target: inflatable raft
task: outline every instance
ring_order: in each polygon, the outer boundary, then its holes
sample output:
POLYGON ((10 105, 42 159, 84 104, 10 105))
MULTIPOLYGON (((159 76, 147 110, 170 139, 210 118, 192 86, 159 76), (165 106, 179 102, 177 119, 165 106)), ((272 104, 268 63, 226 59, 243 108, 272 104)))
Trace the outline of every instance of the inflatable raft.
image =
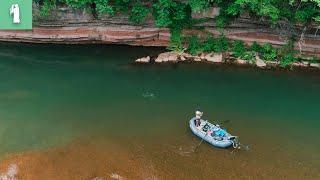
POLYGON ((212 145, 219 148, 227 148, 231 146, 232 146, 237 149, 237 137, 230 134, 223 129, 216 125, 214 125, 202 119, 200 119, 200 124, 197 128, 196 126, 196 122, 195 124, 196 116, 189 121, 190 128, 195 135, 212 145))

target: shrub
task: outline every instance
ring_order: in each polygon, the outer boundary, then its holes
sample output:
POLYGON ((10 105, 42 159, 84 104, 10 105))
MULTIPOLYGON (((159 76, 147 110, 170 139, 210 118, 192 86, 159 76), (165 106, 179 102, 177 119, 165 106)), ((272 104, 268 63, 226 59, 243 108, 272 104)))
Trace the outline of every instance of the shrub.
POLYGON ((147 16, 150 12, 150 11, 147 7, 143 6, 141 2, 139 1, 137 1, 134 5, 131 11, 129 18, 130 21, 136 24, 138 24, 144 21, 147 16))
POLYGON ((233 51, 233 55, 236 57, 241 58, 244 56, 247 50, 246 49, 244 42, 238 40, 234 42, 232 50, 233 51))
POLYGON ((115 13, 113 8, 110 4, 109 0, 94 0, 94 2, 96 5, 95 11, 99 14, 97 15, 109 14, 114 15, 115 13))
POLYGON ((175 51, 179 52, 183 51, 182 39, 181 34, 181 30, 179 29, 171 29, 171 33, 169 45, 167 48, 167 49, 171 51, 175 51))
POLYGON ((281 56, 283 56, 290 53, 297 54, 297 51, 294 50, 294 42, 293 40, 289 40, 285 45, 278 49, 278 54, 281 56))
POLYGON ((293 63, 298 61, 298 60, 294 55, 293 53, 290 53, 285 55, 281 58, 280 62, 280 66, 282 67, 286 67, 292 64, 293 63))
POLYGON ((277 57, 277 50, 270 45, 270 44, 267 43, 263 45, 261 51, 262 56, 263 60, 270 61, 275 61, 277 57))
POLYGON ((192 55, 196 55, 200 53, 201 51, 202 53, 201 43, 198 37, 199 36, 192 35, 194 36, 189 37, 188 40, 188 52, 192 55))
POLYGON ((229 41, 223 34, 219 36, 216 40, 215 48, 214 51, 217 52, 224 52, 228 50, 229 48, 229 41))
POLYGON ((261 48, 261 44, 260 46, 257 42, 252 42, 254 43, 250 46, 250 50, 255 52, 259 52, 257 53, 261 52, 262 46, 261 48))
POLYGON ((319 59, 315 56, 314 55, 310 61, 312 63, 320 63, 320 59, 319 59))
POLYGON ((49 15, 52 9, 56 7, 56 1, 54 0, 45 0, 41 3, 44 3, 40 6, 39 13, 40 18, 47 18, 49 15))
POLYGON ((216 39, 215 41, 214 37, 210 36, 208 36, 204 42, 203 47, 203 51, 206 52, 213 52, 215 51, 216 43, 216 39))
POLYGON ((250 61, 254 61, 255 59, 255 52, 251 51, 246 51, 248 52, 245 52, 243 56, 241 58, 244 60, 250 61))

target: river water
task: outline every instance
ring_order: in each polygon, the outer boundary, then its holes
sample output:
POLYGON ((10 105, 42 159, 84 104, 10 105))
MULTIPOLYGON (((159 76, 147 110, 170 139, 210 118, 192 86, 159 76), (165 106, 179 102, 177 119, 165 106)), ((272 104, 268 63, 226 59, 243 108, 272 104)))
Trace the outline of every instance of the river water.
POLYGON ((0 171, 5 172, 8 166, 14 164, 18 166, 18 179, 122 179, 212 179, 216 178, 241 179, 320 179, 320 110, 320 72, 296 72, 261 70, 253 68, 199 64, 161 65, 132 65, 135 58, 158 52, 159 49, 118 46, 83 46, 0 44, 0 171), (217 149, 203 142, 195 153, 193 151, 200 141, 188 130, 188 122, 196 109, 204 110, 204 118, 221 125, 233 134, 239 136, 242 143, 249 146, 249 150, 217 149))

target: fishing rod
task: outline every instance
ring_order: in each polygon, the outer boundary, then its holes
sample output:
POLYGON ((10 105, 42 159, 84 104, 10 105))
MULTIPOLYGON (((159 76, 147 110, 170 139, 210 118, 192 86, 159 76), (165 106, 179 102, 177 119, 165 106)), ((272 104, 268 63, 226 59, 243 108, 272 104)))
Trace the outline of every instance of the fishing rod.
MULTIPOLYGON (((202 137, 202 138, 199 144, 195 147, 194 152, 196 152, 197 148, 201 145, 204 139, 204 138, 210 133, 206 132, 206 135, 202 137)), ((207 121, 209 120, 206 120, 205 123, 205 125, 207 125, 207 121)))

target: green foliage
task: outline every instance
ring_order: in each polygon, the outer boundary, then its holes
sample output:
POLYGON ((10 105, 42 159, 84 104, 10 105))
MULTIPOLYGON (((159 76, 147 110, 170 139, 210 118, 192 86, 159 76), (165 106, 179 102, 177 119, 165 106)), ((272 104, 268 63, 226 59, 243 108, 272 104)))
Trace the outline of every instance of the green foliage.
POLYGON ((172 51, 181 52, 183 51, 183 47, 181 34, 181 30, 179 29, 171 29, 171 33, 169 45, 167 48, 168 50, 172 51))
POLYGON ((206 38, 202 44, 203 45, 198 45, 201 51, 206 52, 223 52, 228 51, 230 43, 228 39, 223 35, 221 35, 216 38, 212 37, 214 36, 209 36, 206 38))
POLYGON ((216 24, 218 28, 223 28, 233 19, 239 16, 242 11, 239 11, 243 9, 237 5, 234 4, 234 0, 217 0, 215 1, 220 8, 220 10, 219 17, 218 15, 215 19, 216 24))
POLYGON ((281 58, 280 62, 280 66, 282 67, 286 67, 290 65, 293 65, 291 64, 298 61, 298 60, 294 55, 294 53, 290 53, 285 55, 281 58))
POLYGON ((129 19, 130 21, 135 23, 138 24, 144 21, 147 16, 150 12, 148 8, 142 5, 143 4, 139 1, 137 1, 134 5, 131 11, 131 13, 129 19))
POLYGON ((243 41, 235 41, 233 45, 232 52, 233 50, 233 55, 236 57, 242 58, 245 54, 247 50, 246 49, 245 45, 243 41))
POLYGON ((278 52, 279 56, 281 56, 280 62, 280 66, 282 67, 286 67, 292 64, 293 63, 298 61, 298 59, 296 57, 297 51, 294 50, 294 42, 295 41, 291 40, 287 42, 286 45, 282 46, 279 50, 278 52))
POLYGON ((98 13, 98 15, 109 14, 113 15, 114 14, 114 10, 110 4, 109 0, 65 0, 66 4, 74 8, 81 9, 91 9, 91 11, 94 15, 94 13, 98 13))
POLYGON ((315 56, 314 55, 310 61, 312 63, 320 63, 320 59, 315 56))
POLYGON ((159 27, 169 27, 171 31, 171 35, 170 42, 168 49, 178 51, 182 51, 183 47, 182 45, 181 34, 182 29, 187 27, 190 26, 191 22, 191 11, 190 7, 186 4, 179 1, 167 0, 157 0, 157 2, 153 4, 153 14, 155 21, 156 26, 159 27))
POLYGON ((120 12, 125 14, 129 14, 131 9, 131 2, 132 4, 133 0, 115 0, 112 5, 113 5, 113 8, 115 12, 120 12))
POLYGON ((203 51, 206 52, 214 52, 216 49, 216 39, 215 41, 214 37, 210 36, 208 36, 204 42, 203 47, 203 51))
POLYGON ((198 36, 194 35, 188 38, 188 49, 187 49, 190 54, 193 55, 197 55, 202 52, 201 43, 198 36))
POLYGON ((93 3, 93 0, 65 0, 66 4, 70 6, 71 7, 79 9, 82 9, 89 8, 91 3, 93 3))
POLYGON ((304 23, 304 24, 316 20, 313 18, 316 18, 319 14, 320 16, 319 8, 312 3, 302 3, 299 8, 295 11, 294 18, 295 18, 294 20, 300 23, 304 23))
POLYGON ((229 41, 224 35, 220 35, 216 40, 215 50, 213 51, 218 52, 224 52, 228 50, 229 48, 229 41))
POLYGON ((208 4, 209 6, 209 1, 211 0, 188 0, 188 4, 189 4, 192 10, 192 11, 197 12, 198 12, 206 8, 207 8, 208 4))
POLYGON ((261 52, 262 48, 261 45, 260 45, 256 42, 252 42, 254 43, 250 46, 250 50, 256 52, 261 52))
POLYGON ((43 4, 40 6, 39 13, 40 18, 47 18, 49 15, 52 9, 56 7, 56 1, 54 0, 45 0, 41 2, 43 4))
POLYGON ((297 54, 297 51, 294 50, 294 42, 295 41, 291 40, 289 41, 283 46, 278 50, 278 54, 281 56, 285 56, 287 54, 297 54))
POLYGON ((170 0, 153 0, 151 1, 143 0, 67 0, 34 0, 40 5, 44 15, 48 13, 50 9, 55 7, 51 5, 59 1, 64 3, 74 8, 83 9, 88 9, 101 15, 106 13, 112 15, 117 12, 126 13, 130 15, 132 21, 138 23, 142 21, 150 11, 154 16, 157 27, 171 27, 178 28, 178 26, 184 25, 190 23, 191 19, 191 11, 201 11, 213 6, 218 6, 220 9, 220 15, 216 19, 217 26, 221 28, 233 19, 244 13, 248 14, 252 17, 267 20, 274 24, 282 20, 288 20, 292 23, 298 22, 306 24, 310 22, 316 22, 320 23, 320 0, 240 0, 188 0, 184 1, 170 0), (145 7, 144 4, 151 4, 152 8, 145 7))
POLYGON ((222 16, 219 16, 215 18, 215 20, 217 27, 221 29, 225 27, 229 21, 228 20, 228 19, 222 16))
POLYGON ((241 59, 249 61, 254 61, 255 59, 255 52, 253 51, 246 51, 241 58, 241 59))
POLYGON ((109 14, 113 15, 114 13, 114 12, 113 8, 109 5, 108 4, 108 0, 95 0, 96 8, 97 13, 100 15, 105 14, 109 14))
POLYGON ((114 13, 114 9, 108 4, 110 3, 109 0, 94 0, 94 2, 96 5, 96 12, 100 15, 105 14, 109 14, 113 15, 114 13))
POLYGON ((214 0, 213 2, 217 4, 220 8, 220 15, 216 19, 218 27, 222 27, 231 20, 237 17, 241 14, 246 13, 250 15, 251 17, 266 20, 270 20, 271 24, 275 24, 282 20, 289 20, 289 22, 293 24, 297 22, 301 23, 306 24, 310 22, 316 22, 320 23, 320 0, 258 0, 214 0))
POLYGON ((270 44, 267 43, 263 45, 261 50, 262 58, 263 60, 268 61, 275 61, 277 57, 277 50, 270 45, 270 44))
POLYGON ((168 0, 158 0, 153 6, 153 13, 155 20, 156 26, 159 27, 168 27, 178 29, 182 29, 189 25, 191 20, 191 10, 189 6, 184 3, 178 1, 168 0))
POLYGON ((188 45, 189 43, 188 50, 189 52, 194 55, 198 54, 202 52, 224 52, 229 50, 230 43, 228 39, 223 35, 221 35, 216 38, 215 38, 212 36, 208 36, 203 40, 199 39, 199 37, 197 36, 192 36, 188 38, 188 45))
MULTIPOLYGON (((199 12, 213 6, 218 6, 220 10, 219 16, 215 17, 215 22, 220 32, 229 22, 243 14, 248 14, 254 19, 258 19, 267 22, 271 25, 276 25, 280 22, 289 22, 292 27, 297 23, 306 26, 315 23, 320 23, 320 0, 229 0, 187 0, 183 1, 173 0, 154 0, 150 1, 144 0, 34 0, 40 7, 40 16, 45 17, 50 14, 50 10, 54 9, 57 2, 62 3, 74 8, 89 10, 96 17, 105 14, 115 15, 117 13, 121 13, 129 15, 129 21, 137 24, 141 23, 151 14, 155 21, 156 27, 166 27, 170 28, 171 35, 170 42, 168 49, 180 51, 183 49, 181 33, 183 29, 193 27, 196 22, 191 16, 191 12, 199 12)), ((247 50, 243 43, 239 42, 235 42, 232 50, 236 56, 246 59, 251 59, 256 51, 265 60, 271 61, 277 59, 277 50, 268 44, 261 46, 255 43, 247 50)), ((221 52, 229 50, 229 40, 222 35, 216 38, 208 37, 203 43, 202 50, 206 52, 221 52)), ((198 51, 196 47, 192 45, 189 49, 194 53, 198 51)), ((188 40, 195 44, 201 42, 192 38, 188 40)), ((286 57, 285 54, 280 51, 280 56, 286 57)), ((285 62, 292 57, 287 56, 285 62)))
POLYGON ((153 5, 154 9, 154 14, 155 22, 157 27, 166 27, 172 24, 171 15, 170 16, 171 10, 171 6, 173 5, 173 1, 169 0, 159 0, 158 2, 153 5))
POLYGON ((243 60, 252 61, 255 59, 255 52, 251 50, 246 47, 243 41, 235 41, 233 44, 233 49, 232 47, 233 54, 235 57, 243 59, 243 60))

